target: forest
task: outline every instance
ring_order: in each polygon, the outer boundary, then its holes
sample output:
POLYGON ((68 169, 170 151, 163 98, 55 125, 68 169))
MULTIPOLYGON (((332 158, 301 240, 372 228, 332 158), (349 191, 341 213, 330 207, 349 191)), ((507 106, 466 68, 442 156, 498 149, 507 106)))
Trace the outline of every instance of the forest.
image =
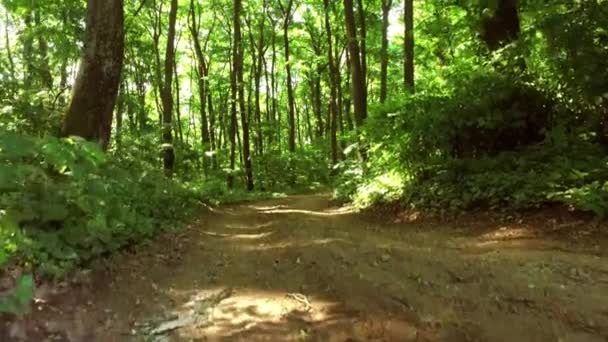
MULTIPOLYGON (((235 208, 246 225, 278 214, 313 229, 312 216, 334 220, 334 212, 316 206, 351 208, 352 212, 376 213, 376 219, 406 224, 405 216, 440 218, 430 226, 457 224, 493 225, 492 217, 520 224, 530 215, 544 215, 542 226, 589 228, 597 265, 605 258, 608 205, 608 1, 510 0, 67 0, 0 0, 0 338, 35 340, 23 325, 40 287, 65 282, 103 262, 141 249, 169 236, 181 236, 211 211, 235 208)), ((581 339, 557 339, 567 341, 593 341, 608 337, 608 311, 583 325, 581 339)), ((570 267, 577 280, 602 274, 591 292, 606 290, 608 268, 586 266, 570 267)), ((417 327, 417 340, 452 341, 441 329, 417 327)), ((465 341, 504 340, 465 329, 465 341)), ((378 255, 375 268, 396 261, 394 249, 378 255)), ((315 341, 335 340, 300 327, 290 326, 315 341)), ((287 295, 311 308, 307 298, 292 291, 287 295)), ((226 338, 256 340, 264 336, 244 334, 226 338)), ((528 340, 555 340, 556 336, 540 334, 528 340)), ((383 340, 407 341, 402 335, 386 335, 383 340)), ((68 341, 97 340, 86 334, 68 341)), ((213 223, 228 227, 227 216, 213 223)), ((367 335, 350 340, 375 340, 367 335)), ((523 299, 528 308, 538 304, 523 299)))

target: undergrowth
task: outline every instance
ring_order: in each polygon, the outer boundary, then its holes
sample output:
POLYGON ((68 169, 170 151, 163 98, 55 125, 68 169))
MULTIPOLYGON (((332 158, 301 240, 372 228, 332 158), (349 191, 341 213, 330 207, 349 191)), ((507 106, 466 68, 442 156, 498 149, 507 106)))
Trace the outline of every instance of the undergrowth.
POLYGON ((608 216, 608 160, 605 147, 595 132, 583 122, 576 122, 574 114, 560 105, 552 94, 539 92, 533 84, 494 72, 483 72, 461 77, 452 91, 443 93, 423 92, 399 102, 374 107, 365 128, 366 138, 369 142, 368 159, 364 170, 358 161, 343 162, 339 167, 341 171, 336 183, 335 196, 361 207, 397 201, 412 207, 464 210, 478 208, 513 210, 539 207, 552 204, 564 204, 579 210, 592 212, 599 217, 608 216))
POLYGON ((248 192, 239 190, 229 191, 226 186, 226 174, 220 171, 211 177, 166 178, 158 166, 158 157, 151 143, 141 138, 136 141, 123 141, 120 147, 105 155, 95 144, 75 138, 61 139, 53 137, 38 138, 0 131, 0 239, 3 243, 0 249, 0 264, 19 265, 33 271, 39 276, 62 277, 71 270, 96 258, 110 254, 124 247, 150 238, 160 231, 176 229, 204 204, 211 205, 284 196, 276 190, 280 188, 296 191, 320 187, 322 176, 316 175, 314 179, 289 176, 319 163, 305 156, 275 161, 275 169, 261 169, 258 186, 262 191, 248 192), (293 180, 292 187, 283 184, 293 180))

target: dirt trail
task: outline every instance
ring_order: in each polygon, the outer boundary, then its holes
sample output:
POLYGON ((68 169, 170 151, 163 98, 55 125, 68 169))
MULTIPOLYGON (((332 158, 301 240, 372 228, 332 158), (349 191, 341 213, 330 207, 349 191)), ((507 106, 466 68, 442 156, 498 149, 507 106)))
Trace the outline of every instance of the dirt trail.
POLYGON ((60 296, 51 297, 29 321, 37 340, 100 341, 503 341, 608 341, 608 245, 602 242, 573 245, 543 237, 529 237, 518 229, 500 229, 477 234, 463 227, 429 227, 413 224, 383 224, 344 208, 332 207, 326 195, 308 195, 225 207, 214 210, 177 235, 168 235, 145 247, 114 259, 112 270, 96 271, 86 277, 84 283, 60 296), (176 323, 184 326, 152 337, 150 330, 176 323))

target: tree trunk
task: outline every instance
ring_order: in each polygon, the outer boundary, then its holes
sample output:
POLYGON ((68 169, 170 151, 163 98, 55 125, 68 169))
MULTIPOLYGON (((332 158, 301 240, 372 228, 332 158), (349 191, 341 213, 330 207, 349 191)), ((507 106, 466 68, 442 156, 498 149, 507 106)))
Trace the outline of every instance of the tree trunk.
POLYGON ((415 90, 414 65, 414 37, 413 14, 414 9, 413 6, 413 0, 404 0, 404 17, 405 21, 404 44, 404 80, 406 89, 413 93, 415 90))
POLYGON ((212 156, 212 167, 214 170, 218 168, 217 161, 217 155, 216 157, 218 147, 221 142, 217 140, 216 135, 216 125, 215 127, 216 119, 216 114, 214 110, 213 102, 213 98, 212 93, 210 88, 207 92, 208 94, 208 98, 207 102, 208 106, 209 122, 209 127, 210 137, 212 156))
POLYGON ((275 30, 276 24, 273 20, 269 13, 269 19, 272 25, 272 40, 271 38, 272 49, 271 68, 270 72, 271 84, 271 98, 272 110, 270 115, 272 124, 269 136, 271 144, 275 139, 275 129, 278 130, 278 134, 276 136, 278 143, 279 151, 280 149, 281 140, 280 133, 280 125, 278 124, 279 118, 278 120, 277 110, 278 106, 277 91, 276 70, 277 52, 276 38, 277 36, 275 30))
POLYGON ((123 64, 124 44, 124 16, 122 0, 88 0, 88 5, 84 49, 77 78, 74 87, 72 99, 64 119, 62 134, 64 136, 76 135, 97 143, 105 150, 110 141, 113 111, 119 88, 123 64))
POLYGON ((289 135, 288 148, 289 152, 295 152, 296 146, 296 133, 295 110, 295 100, 294 95, 290 56, 289 27, 292 16, 293 0, 289 0, 286 8, 279 1, 284 16, 283 29, 285 58, 287 77, 287 87, 288 97, 289 115, 288 119, 289 129, 289 135))
POLYGON ((362 0, 357 0, 357 8, 359 23, 359 30, 360 34, 359 37, 360 51, 361 67, 362 72, 363 82, 365 86, 365 101, 367 104, 367 98, 368 94, 367 90, 368 82, 367 52, 367 35, 366 18, 365 9, 362 0))
POLYGON ((169 17, 169 26, 167 40, 167 44, 164 68, 164 82, 161 95, 163 111, 162 113, 163 149, 163 163, 165 172, 169 177, 173 173, 175 161, 175 153, 173 144, 172 123, 173 102, 172 89, 173 68, 175 57, 175 47, 176 25, 178 2, 177 0, 171 0, 171 5, 169 17))
POLYGON ((236 41, 240 39, 240 30, 237 34, 236 26, 240 26, 240 0, 234 0, 233 3, 234 8, 233 13, 233 29, 232 52, 232 69, 230 74, 231 80, 231 112, 229 129, 230 151, 230 173, 228 176, 228 188, 231 189, 234 187, 234 174, 236 167, 236 136, 238 124, 237 119, 238 87, 238 78, 237 73, 238 67, 239 45, 236 41))
POLYGON ((174 67, 175 99, 175 110, 177 125, 177 133, 179 137, 179 141, 182 143, 184 142, 183 133, 183 129, 181 117, 182 117, 181 108, 180 89, 180 85, 179 76, 177 68, 177 61, 174 57, 174 67))
MULTIPOLYGON (((264 143, 262 127, 260 96, 260 90, 263 65, 265 49, 265 37, 264 33, 265 29, 265 16, 262 16, 260 25, 259 30, 259 36, 257 46, 258 53, 255 74, 255 106, 257 130, 258 146, 259 150, 258 152, 261 156, 264 152, 264 143)), ((264 0, 263 5, 263 11, 266 11, 267 2, 264 0)))
POLYGON ((206 107, 207 91, 208 93, 207 87, 208 67, 206 62, 206 58, 204 54, 204 49, 200 41, 200 36, 199 23, 197 19, 194 0, 191 0, 190 5, 190 29, 196 57, 197 69, 197 81, 200 106, 201 134, 204 153, 208 149, 211 138, 210 137, 206 107))
POLYGON ((122 143, 122 138, 123 122, 126 96, 125 87, 125 81, 120 83, 119 92, 117 100, 116 111, 115 115, 116 117, 116 128, 115 132, 116 136, 115 140, 116 142, 116 148, 120 150, 122 143))
POLYGON ((332 166, 335 166, 338 162, 338 155, 337 132, 339 108, 337 103, 338 91, 338 84, 339 80, 337 76, 338 72, 336 63, 334 59, 332 33, 329 15, 330 7, 329 0, 324 0, 324 13, 325 11, 324 19, 328 45, 328 55, 330 90, 330 133, 331 155, 332 166))
POLYGON ((381 57, 381 79, 380 102, 384 104, 387 98, 388 86, 388 49, 389 43, 388 38, 389 18, 390 10, 392 6, 392 0, 382 0, 382 36, 381 57))
POLYGON ((234 0, 234 38, 235 52, 234 69, 233 71, 236 75, 237 79, 239 108, 241 116, 242 136, 242 158, 245 170, 246 184, 247 191, 252 191, 254 187, 252 167, 252 162, 250 154, 250 143, 249 122, 245 102, 245 93, 243 75, 244 71, 243 69, 244 59, 241 28, 241 24, 242 0, 234 0))
POLYGON ((348 43, 348 49, 350 57, 351 87, 352 97, 354 105, 355 121, 357 128, 362 125, 367 116, 366 90, 365 79, 363 72, 360 49, 358 42, 357 33, 353 8, 353 0, 344 0, 346 30, 348 43))

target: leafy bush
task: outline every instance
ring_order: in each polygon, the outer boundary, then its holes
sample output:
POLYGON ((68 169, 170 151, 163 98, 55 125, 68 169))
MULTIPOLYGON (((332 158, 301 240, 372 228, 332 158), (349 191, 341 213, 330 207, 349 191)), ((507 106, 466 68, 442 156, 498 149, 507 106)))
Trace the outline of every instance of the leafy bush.
POLYGON ((61 139, 50 137, 39 139, 0 131, 0 237, 4 243, 0 252, 14 261, 24 262, 35 267, 36 271, 41 274, 59 276, 65 271, 88 260, 114 251, 128 244, 151 236, 157 229, 170 229, 195 206, 199 197, 181 183, 168 179, 149 165, 122 167, 120 163, 111 163, 96 145, 75 139, 61 139))
POLYGON ((584 145, 555 148, 541 143, 519 152, 505 152, 496 157, 477 160, 452 160, 427 178, 419 180, 408 187, 408 200, 415 205, 461 209, 465 209, 477 206, 520 208, 534 207, 553 202, 559 202, 569 204, 581 210, 590 210, 602 216, 608 208, 607 194, 598 185, 608 174, 605 168, 608 158, 601 157, 600 149, 591 145, 584 145), (590 184, 594 190, 589 189, 590 184))
POLYGON ((525 79, 498 73, 491 68, 481 67, 450 82, 450 87, 439 93, 423 91, 416 95, 410 95, 401 101, 374 107, 364 130, 370 146, 366 172, 355 164, 343 164, 335 196, 343 199, 347 198, 360 206, 368 206, 376 203, 400 200, 412 206, 423 207, 463 209, 480 207, 517 209, 541 206, 550 203, 562 203, 603 216, 608 214, 607 158, 603 147, 597 143, 592 128, 575 125, 571 111, 566 111, 552 95, 543 93, 525 79))

